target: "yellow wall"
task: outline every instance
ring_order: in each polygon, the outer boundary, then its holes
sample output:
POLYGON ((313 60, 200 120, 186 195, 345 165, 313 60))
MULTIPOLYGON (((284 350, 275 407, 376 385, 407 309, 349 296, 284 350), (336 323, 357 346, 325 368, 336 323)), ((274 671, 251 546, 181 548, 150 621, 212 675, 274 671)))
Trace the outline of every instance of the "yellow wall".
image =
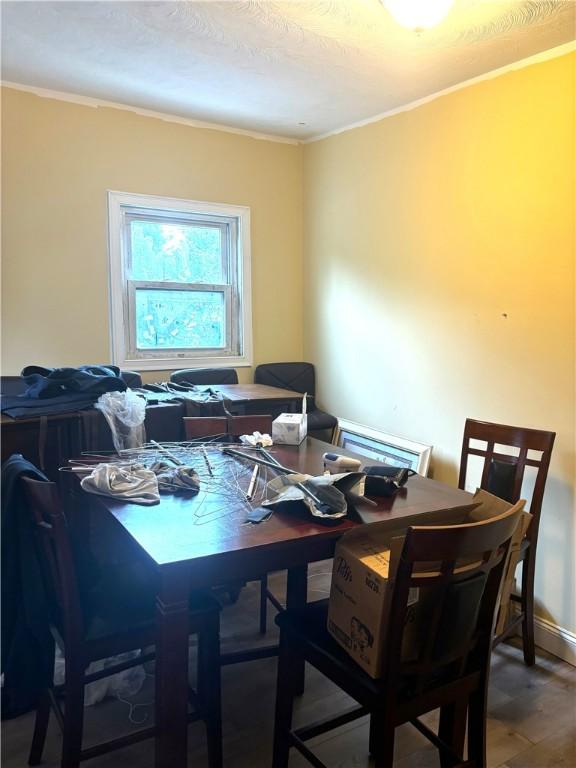
MULTIPOLYGON (((107 189, 251 206, 254 352, 255 363, 287 358, 302 359, 302 150, 300 146, 255 139, 226 132, 194 128, 111 108, 91 108, 4 88, 2 94, 3 192, 3 346, 2 372, 15 375, 28 363, 55 366, 110 361, 108 302, 108 270, 106 193, 107 189)), ((147 374, 148 381, 166 378, 160 371, 147 374)), ((250 370, 239 370, 242 380, 251 380, 250 370)))
POLYGON ((545 499, 537 568, 538 613, 570 630, 576 630, 574 469, 575 465, 574 191, 574 53, 476 84, 394 117, 308 145, 305 149, 305 356, 315 362, 320 374, 320 400, 328 410, 346 418, 433 445, 435 477, 455 484, 465 417, 553 430, 558 433, 545 499))
POLYGON ((574 471, 575 467, 574 196, 574 54, 533 66, 460 90, 419 108, 302 148, 170 123, 117 110, 79 106, 3 89, 3 374, 14 374, 26 363, 58 365, 109 360, 106 222, 106 189, 250 205, 252 210, 255 361, 306 358, 317 364, 321 403, 337 415, 434 445, 434 476, 455 484, 463 425, 466 416, 554 430, 558 433, 545 501, 537 571, 538 614, 570 630, 576 631, 574 471), (302 211, 305 249, 302 263, 302 211))

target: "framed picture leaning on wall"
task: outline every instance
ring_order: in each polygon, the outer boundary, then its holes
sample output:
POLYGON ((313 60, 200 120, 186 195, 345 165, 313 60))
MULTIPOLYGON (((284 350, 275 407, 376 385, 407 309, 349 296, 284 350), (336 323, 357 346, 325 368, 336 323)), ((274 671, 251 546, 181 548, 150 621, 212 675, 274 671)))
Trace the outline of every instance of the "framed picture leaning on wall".
POLYGON ((335 439, 335 444, 340 447, 348 449, 358 454, 387 465, 412 469, 422 476, 427 476, 431 456, 432 446, 412 441, 402 437, 388 434, 355 422, 339 419, 335 439))

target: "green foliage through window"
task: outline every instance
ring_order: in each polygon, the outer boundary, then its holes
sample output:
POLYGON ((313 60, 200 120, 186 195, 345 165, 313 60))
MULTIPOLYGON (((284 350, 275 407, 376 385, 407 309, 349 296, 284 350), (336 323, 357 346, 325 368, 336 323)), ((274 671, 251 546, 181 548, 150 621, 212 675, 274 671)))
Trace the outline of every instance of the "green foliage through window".
POLYGON ((138 349, 187 348, 221 348, 225 346, 225 304, 223 292, 136 289, 136 341, 138 349))
POLYGON ((144 281, 167 281, 191 283, 225 283, 223 271, 222 244, 222 230, 218 227, 191 225, 179 223, 163 223, 141 220, 133 220, 130 224, 131 249, 132 261, 130 279, 144 281))

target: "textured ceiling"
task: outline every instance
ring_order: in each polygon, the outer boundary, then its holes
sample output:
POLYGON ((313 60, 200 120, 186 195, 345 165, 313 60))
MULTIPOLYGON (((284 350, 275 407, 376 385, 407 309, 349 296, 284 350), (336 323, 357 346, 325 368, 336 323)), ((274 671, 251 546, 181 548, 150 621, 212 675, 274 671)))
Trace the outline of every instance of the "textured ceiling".
POLYGON ((317 136, 394 109, 474 77, 575 39, 575 0, 457 0, 448 18, 436 28, 419 34, 399 27, 378 0, 243 0, 199 2, 67 2, 3 0, 2 5, 2 77, 6 81, 87 96, 169 114, 267 133, 299 138, 317 136))

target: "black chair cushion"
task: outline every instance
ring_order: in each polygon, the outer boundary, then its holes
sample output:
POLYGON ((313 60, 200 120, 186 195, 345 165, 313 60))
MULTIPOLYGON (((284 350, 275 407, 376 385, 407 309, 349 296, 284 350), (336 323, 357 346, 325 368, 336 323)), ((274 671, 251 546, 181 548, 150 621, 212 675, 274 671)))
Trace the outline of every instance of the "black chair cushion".
POLYGON ((336 428, 338 422, 336 417, 317 408, 308 412, 307 422, 308 426, 308 432, 319 430, 332 430, 336 428))
POLYGON ((174 371, 170 377, 170 381, 174 383, 186 383, 194 385, 229 384, 238 384, 238 376, 235 368, 206 368, 202 369, 185 369, 174 371))
POLYGON ((337 418, 332 415, 317 408, 314 398, 315 394, 315 372, 314 367, 311 363, 303 362, 288 362, 284 363, 270 363, 257 366, 254 375, 255 383, 284 388, 294 391, 308 394, 308 432, 327 430, 332 432, 337 426, 337 418))
POLYGON ((254 382, 260 384, 282 388, 307 394, 313 398, 315 395, 315 374, 314 367, 311 363, 303 362, 282 362, 280 363, 270 363, 257 366, 254 373, 254 382))
POLYGON ((139 372, 125 370, 121 370, 120 376, 129 388, 142 388, 142 378, 139 372))

